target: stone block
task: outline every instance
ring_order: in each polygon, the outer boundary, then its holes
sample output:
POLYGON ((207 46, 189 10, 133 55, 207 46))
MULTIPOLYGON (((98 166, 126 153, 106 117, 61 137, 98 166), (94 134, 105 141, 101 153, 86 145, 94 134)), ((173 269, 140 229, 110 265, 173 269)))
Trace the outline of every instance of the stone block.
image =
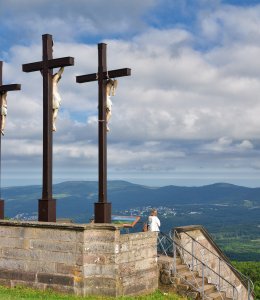
POLYGON ((0 237, 11 237, 18 238, 23 237, 24 228, 20 227, 0 227, 0 237))
POLYGON ((96 295, 101 296, 106 296, 115 298, 117 295, 116 289, 114 288, 104 288, 100 289, 99 287, 85 287, 84 290, 84 296, 91 296, 96 295), (102 293, 101 291, 102 289, 102 293))
POLYGON ((105 276, 116 277, 118 268, 118 266, 114 265, 115 264, 109 265, 103 265, 93 264, 91 265, 89 264, 84 266, 84 277, 91 276, 105 276))
POLYGON ((75 265, 69 265, 61 263, 56 263, 56 272, 59 274, 75 275, 81 273, 82 275, 82 267, 75 265))
POLYGON ((58 275, 50 274, 38 273, 37 276, 37 281, 41 283, 44 283, 50 285, 57 284, 55 285, 68 286, 74 286, 74 279, 72 276, 58 275))
POLYGON ((153 268, 145 270, 137 271, 129 275, 123 275, 119 277, 122 279, 120 279, 123 285, 124 286, 142 282, 147 282, 147 283, 153 279, 154 277, 158 282, 158 268, 156 267, 153 268))
POLYGON ((18 248, 24 248, 24 240, 22 238, 8 237, 0 237, 0 243, 1 247, 18 248))
POLYGON ((89 264, 105 264, 107 261, 107 259, 106 255, 100 254, 101 255, 95 254, 85 254, 83 260, 84 265, 89 264))
POLYGON ((144 283, 134 283, 131 285, 126 286, 123 290, 123 293, 126 295, 135 295, 140 293, 142 292, 143 294, 145 290, 146 292, 146 284, 144 283))
MULTIPOLYGON (((117 284, 117 282, 115 278, 113 278, 105 276, 88 276, 90 277, 85 276, 84 281, 85 288, 100 289, 104 290, 102 289, 115 289, 117 284)), ((100 291, 99 292, 100 294, 100 291)))
POLYGON ((22 271, 10 270, 1 269, 0 272, 0 277, 1 279, 16 280, 26 281, 30 282, 34 282, 36 277, 36 275, 35 273, 22 271))
POLYGON ((39 283, 35 282, 31 282, 19 280, 12 280, 11 283, 11 287, 13 288, 17 286, 21 286, 37 289, 41 290, 45 290, 46 288, 46 284, 39 283))
POLYGON ((3 248, 2 251, 2 256, 5 258, 23 259, 28 260, 40 260, 41 258, 41 252, 37 251, 32 251, 28 249, 10 248, 3 248))
POLYGON ((90 243, 98 241, 98 242, 113 243, 115 240, 115 232, 113 231, 94 230, 93 231, 87 230, 85 231, 84 232, 84 242, 86 243, 90 243))
POLYGON ((41 260, 46 262, 47 263, 51 262, 69 264, 75 264, 77 263, 78 255, 74 254, 74 253, 56 252, 44 251, 40 251, 40 258, 41 260))
POLYGON ((0 269, 13 270, 25 270, 26 262, 23 260, 16 260, 10 259, 4 258, 6 259, 1 258, 0 261, 0 269))
POLYGON ((84 253, 100 253, 104 254, 109 253, 115 253, 116 251, 116 245, 113 243, 103 242, 98 241, 90 243, 85 243, 83 247, 84 247, 84 253))
POLYGON ((56 265, 54 262, 50 262, 46 263, 45 261, 40 261, 34 260, 36 261, 27 260, 25 261, 24 262, 24 270, 30 272, 42 272, 51 273, 55 273, 56 269, 56 265))
POLYGON ((134 261, 138 261, 144 259, 148 257, 156 257, 157 255, 157 250, 152 247, 146 247, 146 248, 120 253, 119 257, 118 258, 118 263, 122 263, 134 261))
POLYGON ((26 238, 51 241, 57 242, 61 241, 66 242, 77 242, 77 237, 81 235, 77 236, 77 232, 76 231, 68 230, 61 230, 57 228, 35 228, 25 227, 24 230, 23 237, 26 238))
POLYGON ((76 287, 64 285, 58 284, 46 284, 45 289, 50 289, 56 292, 64 293, 66 294, 70 294, 73 295, 71 294, 83 295, 78 291, 79 290, 74 288, 76 287))
POLYGON ((31 240, 30 243, 30 248, 32 249, 36 249, 49 251, 60 252, 71 252, 76 253, 77 243, 65 242, 58 241, 60 242, 54 241, 44 240, 40 240, 36 239, 38 240, 31 240))

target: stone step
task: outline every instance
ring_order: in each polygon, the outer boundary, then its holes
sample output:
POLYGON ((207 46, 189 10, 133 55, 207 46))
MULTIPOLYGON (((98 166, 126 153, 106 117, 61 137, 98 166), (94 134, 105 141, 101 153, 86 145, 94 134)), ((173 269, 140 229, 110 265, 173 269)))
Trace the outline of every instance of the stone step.
MULTIPOLYGON (((173 267, 174 262, 174 258, 172 257, 161 255, 159 255, 158 260, 158 264, 162 265, 162 264, 166 266, 167 264, 167 266, 171 266, 173 267)), ((178 265, 182 264, 182 261, 180 257, 176 257, 176 265, 178 265)))
POLYGON ((204 293, 208 294, 207 295, 211 293, 216 292, 216 286, 212 284, 205 284, 204 287, 204 293))
POLYGON ((216 292, 211 293, 206 296, 208 297, 207 300, 226 300, 230 298, 226 298, 225 293, 216 291, 216 292))
POLYGON ((189 269, 185 270, 186 269, 182 269, 178 272, 176 273, 180 276, 178 277, 184 278, 188 280, 194 280, 195 277, 196 279, 198 275, 197 272, 191 271, 189 269))
MULTIPOLYGON (((195 277, 194 279, 190 281, 190 284, 193 286, 197 287, 201 287, 202 285, 203 279, 200 277, 195 277)), ((204 284, 208 284, 207 278, 204 278, 204 284)))
POLYGON ((182 260, 181 257, 177 256, 176 259, 176 265, 182 264, 182 260))
POLYGON ((182 296, 185 296, 190 289, 189 285, 185 284, 178 284, 177 287, 177 293, 182 296))
POLYGON ((187 271, 190 269, 186 266, 188 265, 182 264, 178 264, 180 265, 176 265, 176 269, 177 273, 184 271, 183 270, 187 271))

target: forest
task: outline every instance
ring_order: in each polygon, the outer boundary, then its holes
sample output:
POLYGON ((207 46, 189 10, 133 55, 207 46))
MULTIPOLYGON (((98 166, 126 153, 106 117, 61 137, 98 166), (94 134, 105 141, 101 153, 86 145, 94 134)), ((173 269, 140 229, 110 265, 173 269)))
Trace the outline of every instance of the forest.
POLYGON ((242 273, 247 276, 251 279, 254 285, 255 299, 256 300, 260 300, 260 262, 242 262, 232 261, 233 265, 242 273))

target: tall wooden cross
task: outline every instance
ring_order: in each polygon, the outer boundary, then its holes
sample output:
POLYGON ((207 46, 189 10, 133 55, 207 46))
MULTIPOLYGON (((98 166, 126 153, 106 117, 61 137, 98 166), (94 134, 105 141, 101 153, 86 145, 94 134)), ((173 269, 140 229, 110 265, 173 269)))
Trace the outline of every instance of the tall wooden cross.
MULTIPOLYGON (((2 97, 3 93, 6 93, 10 91, 20 90, 21 89, 21 85, 19 84, 13 84, 3 85, 3 75, 2 77, 3 69, 3 61, 0 61, 0 108, 2 111, 2 105, 3 105, 2 101, 2 97)), ((4 201, 5 200, 1 199, 1 181, 0 183, 0 219, 3 219, 4 217, 4 201)), ((2 135, 0 132, 0 182, 1 180, 1 147, 2 139, 2 135)), ((0 125, 2 129, 2 123, 3 119, 2 112, 1 110, 0 119, 0 125)))
POLYGON ((52 192, 52 166, 53 158, 52 160, 53 148, 53 100, 52 102, 53 94, 53 85, 52 81, 53 75, 53 68, 69 66, 74 65, 74 57, 66 57, 55 59, 53 59, 53 41, 52 36, 48 34, 44 34, 42 37, 42 49, 43 53, 42 58, 44 60, 27 64, 23 64, 23 71, 28 72, 41 71, 43 79, 43 156, 42 199, 39 199, 38 214, 38 221, 56 222, 56 201, 53 197, 52 192))
POLYGON ((95 203, 94 214, 95 212, 95 223, 111 223, 111 203, 107 203, 107 136, 106 115, 107 95, 106 91, 106 87, 107 79, 112 78, 127 76, 131 75, 131 69, 127 68, 107 71, 107 64, 106 51, 107 45, 101 42, 98 46, 98 73, 89 74, 76 77, 76 82, 81 83, 89 82, 98 80, 98 119, 99 123, 98 127, 99 139, 99 198, 97 203, 95 203))

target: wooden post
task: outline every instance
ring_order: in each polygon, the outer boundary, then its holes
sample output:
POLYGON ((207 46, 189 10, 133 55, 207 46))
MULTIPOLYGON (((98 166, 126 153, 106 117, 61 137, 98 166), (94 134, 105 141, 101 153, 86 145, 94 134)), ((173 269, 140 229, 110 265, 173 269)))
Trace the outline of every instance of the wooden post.
MULTIPOLYGON (((18 90, 22 89, 20 84, 15 84, 3 85, 3 75, 2 77, 3 69, 3 61, 0 61, 0 108, 2 111, 2 94, 6 92, 18 90)), ((4 200, 2 199, 1 190, 1 171, 2 173, 1 166, 1 149, 2 139, 2 135, 0 132, 0 219, 4 219, 4 200)), ((0 127, 2 124, 2 113, 1 111, 0 120, 0 127)))
POLYGON ((42 36, 43 56, 43 61, 26 64, 23 65, 23 71, 28 72, 41 71, 43 79, 43 156, 42 197, 39 201, 38 212, 38 221, 56 222, 56 200, 52 196, 52 180, 53 158, 53 139, 52 124, 53 120, 52 116, 53 112, 53 102, 52 104, 53 90, 52 80, 53 72, 53 68, 69 66, 74 65, 74 57, 68 57, 53 59, 52 51, 53 44, 52 35, 46 34, 42 36))
POLYGON ((98 119, 99 161, 99 194, 98 201, 95 205, 94 209, 95 217, 95 223, 111 223, 111 204, 107 200, 107 144, 106 109, 107 100, 106 87, 106 83, 108 78, 113 78, 127 76, 131 75, 131 69, 127 68, 109 71, 107 71, 107 57, 106 53, 107 45, 101 42, 98 46, 98 73, 91 74, 78 76, 76 78, 76 82, 81 83, 94 81, 98 81, 98 119))

